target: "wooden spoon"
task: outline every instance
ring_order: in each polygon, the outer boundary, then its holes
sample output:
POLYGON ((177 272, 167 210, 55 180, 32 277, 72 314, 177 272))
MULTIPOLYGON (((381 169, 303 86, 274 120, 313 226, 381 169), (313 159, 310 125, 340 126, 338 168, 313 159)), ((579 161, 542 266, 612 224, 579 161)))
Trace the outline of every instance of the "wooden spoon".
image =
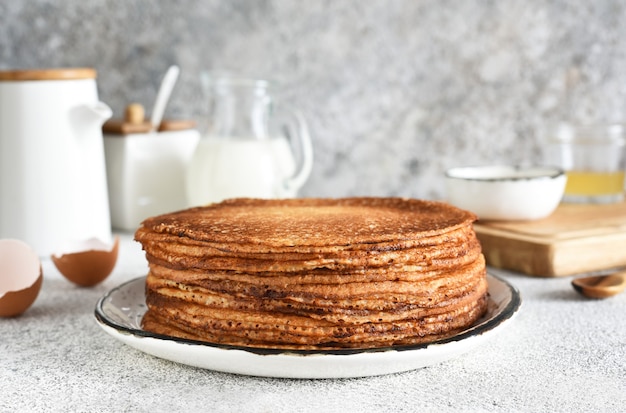
POLYGON ((622 271, 606 275, 593 276, 578 278, 571 281, 574 289, 581 294, 587 297, 594 298, 606 298, 618 294, 626 289, 626 271, 622 271))

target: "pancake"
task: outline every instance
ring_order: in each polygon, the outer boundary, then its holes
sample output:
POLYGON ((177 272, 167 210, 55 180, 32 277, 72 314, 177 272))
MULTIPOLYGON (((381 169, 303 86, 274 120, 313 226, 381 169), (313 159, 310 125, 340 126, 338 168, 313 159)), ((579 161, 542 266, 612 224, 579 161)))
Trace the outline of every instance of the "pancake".
POLYGON ((396 268, 404 265, 417 266, 424 268, 448 268, 455 260, 460 263, 475 259, 477 254, 480 250, 478 240, 473 238, 465 245, 442 247, 432 247, 417 249, 378 252, 363 254, 320 254, 298 258, 286 253, 284 258, 279 254, 264 254, 258 258, 217 256, 212 256, 209 251, 202 253, 202 249, 175 249, 170 252, 164 244, 150 246, 149 260, 153 262, 162 261, 175 268, 195 268, 211 270, 221 269, 226 270, 235 268, 240 271, 253 272, 290 272, 307 269, 324 268, 340 270, 349 270, 355 268, 379 268, 383 269, 396 268))
POLYGON ((473 213, 459 209, 444 203, 396 198, 346 198, 342 199, 300 199, 278 200, 242 199, 228 200, 205 207, 199 207, 147 219, 139 229, 137 236, 139 241, 145 229, 158 233, 164 233, 190 239, 226 245, 232 248, 242 247, 266 251, 270 248, 283 247, 322 247, 326 249, 330 246, 341 248, 386 242, 414 241, 421 238, 446 233, 474 221, 476 217, 473 213))
POLYGON ((280 200, 236 199, 148 218, 134 234, 144 249, 149 265, 146 287, 147 311, 142 328, 156 333, 220 344, 264 348, 311 349, 370 348, 430 342, 455 333, 475 322, 486 311, 487 293, 485 262, 472 225, 476 215, 444 203, 400 198, 347 198, 280 200))

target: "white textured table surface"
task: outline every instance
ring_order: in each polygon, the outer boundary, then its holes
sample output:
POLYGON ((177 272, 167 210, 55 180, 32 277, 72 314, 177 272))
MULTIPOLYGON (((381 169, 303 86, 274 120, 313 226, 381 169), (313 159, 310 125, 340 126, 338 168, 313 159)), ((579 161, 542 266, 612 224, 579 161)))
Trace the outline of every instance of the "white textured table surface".
POLYGON ((62 278, 48 259, 43 262, 44 284, 36 303, 19 318, 0 319, 0 412, 57 411, 157 412, 172 411, 251 412, 492 412, 626 412, 626 294, 600 301, 587 300, 578 296, 570 286, 570 278, 540 279, 497 271, 521 291, 523 304, 516 318, 487 342, 464 355, 431 367, 404 373, 366 378, 331 380, 297 380, 258 378, 220 373, 180 365, 144 354, 121 343, 101 330, 93 316, 96 301, 107 291, 125 281, 146 274, 146 263, 140 246, 123 235, 118 263, 112 275, 100 285, 92 288, 79 288, 62 278))

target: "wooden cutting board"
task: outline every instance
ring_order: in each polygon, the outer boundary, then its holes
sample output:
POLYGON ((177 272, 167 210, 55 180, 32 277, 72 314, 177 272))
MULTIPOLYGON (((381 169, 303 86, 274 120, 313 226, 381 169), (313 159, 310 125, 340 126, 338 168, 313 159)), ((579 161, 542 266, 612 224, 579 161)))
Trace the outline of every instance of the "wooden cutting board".
POLYGON ((587 204, 561 204, 553 214, 545 219, 524 222, 518 221, 478 221, 474 226, 488 264, 493 267, 517 271, 530 275, 546 277, 563 276, 626 266, 626 203, 601 205, 587 204))

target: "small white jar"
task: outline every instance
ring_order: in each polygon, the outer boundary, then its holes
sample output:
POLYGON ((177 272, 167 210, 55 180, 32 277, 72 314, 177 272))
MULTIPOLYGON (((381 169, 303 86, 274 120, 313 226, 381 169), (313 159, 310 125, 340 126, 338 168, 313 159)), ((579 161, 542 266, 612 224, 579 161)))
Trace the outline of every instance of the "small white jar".
POLYGON ((112 228, 134 232, 145 218, 186 208, 185 179, 187 166, 200 138, 193 122, 171 122, 164 121, 158 131, 152 131, 149 124, 143 123, 145 127, 123 128, 123 123, 113 121, 104 125, 104 143, 112 228))

